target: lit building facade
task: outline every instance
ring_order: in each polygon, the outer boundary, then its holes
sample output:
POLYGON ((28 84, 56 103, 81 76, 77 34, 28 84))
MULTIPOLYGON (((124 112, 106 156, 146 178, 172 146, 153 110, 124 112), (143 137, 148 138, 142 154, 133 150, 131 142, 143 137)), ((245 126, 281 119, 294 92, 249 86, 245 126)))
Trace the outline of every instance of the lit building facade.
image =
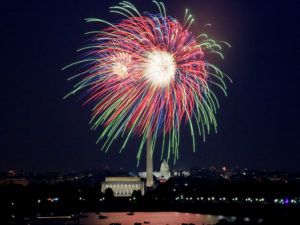
POLYGON ((105 194, 106 189, 111 188, 113 192, 115 197, 130 197, 135 190, 137 191, 141 191, 141 194, 144 195, 145 189, 144 182, 140 180, 142 179, 139 177, 106 177, 104 182, 101 183, 101 192, 105 194))
MULTIPOLYGON (((160 170, 159 172, 153 172, 153 174, 157 179, 162 180, 168 180, 171 176, 171 174, 169 168, 168 163, 164 160, 161 165, 160 170)), ((144 178, 146 178, 147 174, 146 172, 139 172, 139 177, 144 178)))

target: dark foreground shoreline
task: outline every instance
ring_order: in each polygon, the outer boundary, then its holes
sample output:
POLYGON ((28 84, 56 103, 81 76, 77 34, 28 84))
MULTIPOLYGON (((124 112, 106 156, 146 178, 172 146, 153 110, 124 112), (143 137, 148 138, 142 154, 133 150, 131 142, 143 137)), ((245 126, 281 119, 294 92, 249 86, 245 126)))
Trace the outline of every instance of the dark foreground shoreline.
POLYGON ((33 219, 39 215, 69 215, 90 212, 127 212, 131 211, 138 212, 154 212, 163 211, 184 212, 250 218, 263 218, 266 224, 280 224, 285 225, 300 224, 299 220, 300 208, 300 183, 295 183, 245 182, 238 182, 220 181, 216 182, 193 178, 178 178, 177 180, 171 179, 166 183, 162 183, 154 190, 148 190, 143 197, 141 192, 134 191, 130 197, 115 197, 112 189, 107 189, 104 194, 100 190, 100 184, 91 186, 70 183, 56 184, 57 185, 40 184, 24 186, 12 184, 4 185, 0 186, 0 211, 1 215, 0 224, 10 224, 8 225, 21 224, 16 219, 28 217, 33 219))

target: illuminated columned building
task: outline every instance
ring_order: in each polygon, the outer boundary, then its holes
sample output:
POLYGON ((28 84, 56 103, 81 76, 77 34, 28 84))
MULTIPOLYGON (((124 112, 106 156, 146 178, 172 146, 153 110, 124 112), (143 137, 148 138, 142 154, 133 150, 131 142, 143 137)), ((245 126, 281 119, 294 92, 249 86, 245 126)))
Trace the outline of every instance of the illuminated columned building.
POLYGON ((143 196, 145 191, 144 182, 142 182, 140 177, 106 177, 104 182, 101 183, 101 192, 105 194, 106 189, 111 188, 113 192, 115 197, 129 197, 132 195, 133 191, 140 191, 143 196))

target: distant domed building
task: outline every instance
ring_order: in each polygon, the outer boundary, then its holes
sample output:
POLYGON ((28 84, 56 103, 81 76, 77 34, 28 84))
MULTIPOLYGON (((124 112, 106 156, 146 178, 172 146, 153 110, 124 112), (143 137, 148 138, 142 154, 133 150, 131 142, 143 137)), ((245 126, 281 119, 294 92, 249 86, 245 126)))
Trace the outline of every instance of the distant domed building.
POLYGON ((169 167, 166 161, 167 160, 164 160, 161 165, 160 170, 160 172, 169 172, 169 167))
POLYGON ((168 163, 164 160, 161 165, 160 170, 160 172, 157 177, 161 179, 168 180, 170 177, 170 173, 168 163))
MULTIPOLYGON (((162 164, 161 165, 160 170, 159 172, 155 172, 154 170, 153 174, 157 179, 162 180, 168 180, 171 176, 171 175, 168 164, 166 161, 167 160, 163 160, 162 164)), ((139 172, 139 177, 144 178, 146 178, 146 173, 145 171, 143 172, 139 172)))

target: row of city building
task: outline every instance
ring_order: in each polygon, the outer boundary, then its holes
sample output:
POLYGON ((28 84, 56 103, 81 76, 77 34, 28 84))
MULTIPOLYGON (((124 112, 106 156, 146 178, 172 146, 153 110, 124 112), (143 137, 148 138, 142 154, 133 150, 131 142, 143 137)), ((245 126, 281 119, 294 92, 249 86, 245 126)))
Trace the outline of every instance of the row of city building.
MULTIPOLYGON (((112 173, 108 171, 102 171, 88 170, 78 173, 69 173, 65 174, 54 172, 41 174, 33 173, 17 173, 13 170, 11 170, 6 173, 0 172, 0 185, 8 184, 12 183, 26 186, 30 184, 46 183, 52 185, 64 182, 74 182, 86 185, 94 185, 95 183, 102 184, 101 188, 103 192, 108 188, 112 188, 116 196, 130 196, 134 190, 141 190, 144 194, 144 179, 146 179, 146 171, 128 173, 121 171, 118 173, 112 173)), ((171 171, 165 159, 161 164, 159 171, 154 171, 153 173, 156 183, 163 183, 172 177, 190 177, 188 176, 196 177, 200 179, 215 180, 225 179, 231 181, 240 181, 251 180, 262 181, 266 180, 272 182, 280 182, 284 183, 291 182, 300 182, 300 174, 289 174, 285 172, 277 171, 261 171, 246 169, 237 169, 239 168, 228 169, 224 166, 220 169, 214 167, 198 169, 194 167, 189 170, 175 170, 171 171)))

